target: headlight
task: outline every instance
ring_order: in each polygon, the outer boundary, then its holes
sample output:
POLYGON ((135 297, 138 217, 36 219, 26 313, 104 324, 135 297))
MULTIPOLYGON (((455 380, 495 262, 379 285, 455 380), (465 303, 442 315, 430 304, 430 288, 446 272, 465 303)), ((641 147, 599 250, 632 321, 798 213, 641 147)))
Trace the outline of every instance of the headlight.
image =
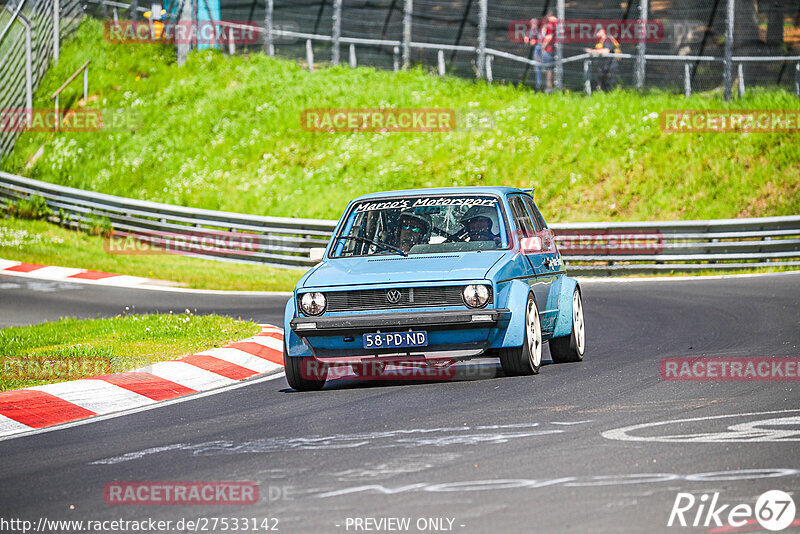
POLYGON ((323 293, 317 292, 305 293, 300 296, 300 306, 303 313, 307 315, 314 316, 320 315, 325 311, 327 304, 326 298, 323 293))
POLYGON ((489 287, 484 285, 467 285, 462 292, 462 296, 465 303, 468 307, 475 308, 481 308, 485 306, 489 300, 490 292, 489 287))

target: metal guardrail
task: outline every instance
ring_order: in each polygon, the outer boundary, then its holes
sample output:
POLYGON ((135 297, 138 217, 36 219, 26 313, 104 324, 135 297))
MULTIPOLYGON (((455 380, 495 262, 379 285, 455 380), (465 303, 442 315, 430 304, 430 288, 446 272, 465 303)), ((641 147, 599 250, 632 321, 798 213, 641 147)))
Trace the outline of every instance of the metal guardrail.
POLYGON ((14 200, 37 196, 44 198, 51 211, 65 214, 68 224, 86 229, 96 226, 99 218, 107 218, 116 234, 125 237, 132 235, 152 237, 154 242, 162 242, 166 237, 186 236, 187 253, 191 255, 233 261, 267 264, 287 268, 307 268, 317 263, 309 258, 309 248, 326 246, 336 221, 257 216, 185 207, 126 198, 61 186, 0 172, 0 198, 14 200), (211 237, 223 233, 227 240, 234 234, 250 241, 243 251, 225 247, 208 247, 191 241, 193 237, 211 237))
MULTIPOLYGON (((150 236, 153 242, 163 244, 165 236, 188 235, 183 252, 194 256, 302 269, 308 268, 317 263, 308 256, 310 248, 326 246, 337 221, 258 216, 185 207, 102 194, 48 183, 0 172, 0 199, 18 200, 36 196, 42 197, 53 212, 62 214, 68 224, 86 229, 96 225, 98 218, 107 218, 117 236, 150 236), (228 247, 206 247, 190 240, 199 233, 208 236, 220 234, 247 237, 251 245, 242 250, 228 247)), ((800 216, 697 221, 551 224, 568 270, 572 273, 582 275, 646 274, 672 271, 681 272, 800 266, 800 216)))

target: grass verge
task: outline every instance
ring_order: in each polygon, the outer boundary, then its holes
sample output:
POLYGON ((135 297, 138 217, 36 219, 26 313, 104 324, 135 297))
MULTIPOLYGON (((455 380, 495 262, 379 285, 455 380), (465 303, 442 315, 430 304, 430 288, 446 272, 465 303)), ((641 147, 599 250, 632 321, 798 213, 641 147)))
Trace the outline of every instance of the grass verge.
POLYGON ((177 282, 184 287, 201 289, 267 291, 291 291, 304 271, 273 268, 261 265, 223 262, 167 254, 153 255, 113 255, 106 252, 103 245, 103 238, 69 230, 41 220, 25 220, 10 218, 0 220, 0 258, 31 263, 90 269, 177 282))
POLYGON ((131 370, 142 367, 154 362, 174 359, 255 335, 261 330, 255 323, 214 315, 195 315, 189 313, 180 315, 166 314, 128 315, 105 319, 82 320, 67 319, 24 327, 11 327, 0 330, 0 360, 3 364, 0 380, 0 391, 131 370))

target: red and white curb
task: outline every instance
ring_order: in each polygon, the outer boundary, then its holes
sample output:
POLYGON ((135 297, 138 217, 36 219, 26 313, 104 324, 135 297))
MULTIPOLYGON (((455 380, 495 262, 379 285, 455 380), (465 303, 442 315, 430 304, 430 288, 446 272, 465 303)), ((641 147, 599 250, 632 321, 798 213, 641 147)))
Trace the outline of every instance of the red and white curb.
POLYGON ((0 259, 0 274, 3 274, 48 280, 93 283, 103 285, 129 287, 134 287, 144 285, 149 285, 159 282, 148 278, 110 273, 100 271, 77 268, 71 268, 28 263, 10 260, 0 259))
POLYGON ((215 348, 175 360, 155 363, 133 371, 27 388, 0 393, 0 437, 48 427, 144 406, 226 386, 261 375, 283 370, 283 329, 270 325, 260 325, 263 329, 259 334, 221 348, 215 348))

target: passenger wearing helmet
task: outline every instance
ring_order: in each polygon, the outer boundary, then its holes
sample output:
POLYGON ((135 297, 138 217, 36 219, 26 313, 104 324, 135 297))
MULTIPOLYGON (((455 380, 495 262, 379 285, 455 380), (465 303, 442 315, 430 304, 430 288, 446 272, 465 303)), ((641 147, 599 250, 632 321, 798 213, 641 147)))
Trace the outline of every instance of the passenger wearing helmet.
POLYGON ((431 230, 431 222, 430 217, 425 214, 418 214, 411 212, 402 212, 398 220, 399 235, 398 246, 405 252, 409 252, 414 245, 428 243, 431 230))
POLYGON ((474 206, 469 208, 461 219, 466 235, 463 237, 470 242, 481 241, 493 241, 498 244, 500 243, 500 235, 494 233, 494 222, 497 217, 497 213, 496 208, 487 206, 474 206))

